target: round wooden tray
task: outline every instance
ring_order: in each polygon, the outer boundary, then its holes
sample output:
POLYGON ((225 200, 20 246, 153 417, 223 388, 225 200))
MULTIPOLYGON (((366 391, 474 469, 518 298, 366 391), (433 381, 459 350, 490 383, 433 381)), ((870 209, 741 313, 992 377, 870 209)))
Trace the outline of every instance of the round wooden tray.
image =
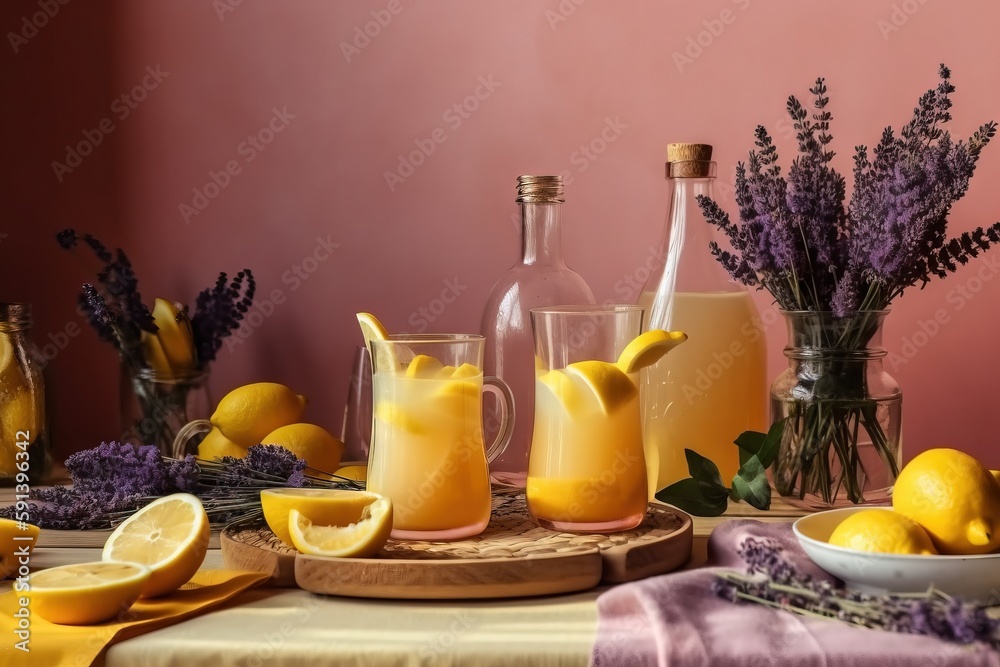
POLYGON ((473 538, 448 542, 389 540, 378 558, 363 559, 314 557, 300 554, 276 538, 267 528, 226 527, 220 539, 225 567, 270 573, 272 586, 297 586, 312 592, 355 597, 433 599, 467 599, 528 596, 585 590, 601 583, 618 583, 669 572, 683 565, 691 555, 692 519, 680 511, 652 503, 642 524, 633 530, 604 535, 559 533, 536 526, 528 514, 523 494, 496 494, 490 524, 484 532, 473 538))

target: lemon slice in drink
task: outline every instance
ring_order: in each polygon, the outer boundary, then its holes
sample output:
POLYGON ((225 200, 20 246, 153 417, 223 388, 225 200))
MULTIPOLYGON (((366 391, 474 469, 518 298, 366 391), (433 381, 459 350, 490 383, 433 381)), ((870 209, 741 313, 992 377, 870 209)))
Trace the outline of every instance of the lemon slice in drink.
POLYGON ((592 360, 571 363, 567 367, 565 372, 583 380, 597 398, 603 410, 607 415, 622 406, 638 394, 638 389, 629 376, 614 363, 592 360))
POLYGON ((579 383, 560 370, 554 370, 537 376, 538 381, 550 391, 569 415, 578 414, 585 408, 587 397, 579 383))
POLYGON ((373 340, 386 341, 389 337, 388 332, 375 316, 369 313, 364 312, 355 314, 362 331, 365 343, 373 359, 376 372, 386 370, 399 371, 399 360, 387 346, 380 346, 377 351, 372 344, 373 340))
POLYGON ((369 492, 337 489, 283 488, 261 490, 260 497, 265 520, 273 533, 286 544, 293 545, 289 529, 289 517, 291 510, 295 509, 311 521, 321 525, 346 525, 360 521, 364 508, 382 496, 369 492))
POLYGON ((31 611, 52 623, 68 625, 91 625, 114 619, 128 610, 139 596, 152 573, 148 567, 133 563, 107 562, 95 562, 60 566, 36 572, 29 577, 31 611))
POLYGON ((421 434, 427 432, 427 427, 424 422, 415 415, 414 412, 405 409, 396 404, 383 401, 377 404, 374 414, 375 420, 383 422, 389 427, 398 428, 412 434, 421 434))
POLYGON ((353 557, 364 558, 374 556, 385 544, 389 537, 393 522, 391 501, 385 497, 379 497, 365 507, 358 521, 343 525, 316 525, 295 508, 290 511, 288 521, 292 542, 298 551, 307 555, 334 557, 353 557))
POLYGON ((151 574, 142 588, 142 597, 155 597, 173 592, 189 581, 204 561, 210 537, 209 519, 199 499, 191 494, 179 493, 160 498, 140 509, 118 526, 106 542, 102 554, 102 560, 108 562, 138 563, 150 568, 151 574))
POLYGON ((452 372, 451 379, 464 379, 473 378, 481 374, 483 372, 474 365, 469 363, 463 363, 452 372))
POLYGON ((680 331, 666 331, 657 329, 642 333, 629 343, 618 358, 617 365, 625 374, 631 374, 654 364, 668 352, 688 339, 688 335, 680 331))
POLYGON ((406 377, 415 378, 434 378, 438 372, 444 368, 439 360, 428 355, 418 354, 413 359, 408 365, 406 369, 406 377))

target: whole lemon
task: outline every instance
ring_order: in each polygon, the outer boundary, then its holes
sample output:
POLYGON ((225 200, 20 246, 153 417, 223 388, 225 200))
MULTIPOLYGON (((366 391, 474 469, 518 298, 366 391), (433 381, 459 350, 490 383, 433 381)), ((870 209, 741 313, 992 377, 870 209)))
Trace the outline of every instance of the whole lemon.
POLYGON ((914 554, 934 554, 938 553, 926 531, 918 524, 905 516, 894 511, 882 509, 868 509, 852 514, 838 525, 829 538, 829 544, 871 553, 914 554))
POLYGON ((893 508, 920 524, 928 533, 939 551, 946 554, 985 554, 1000 548, 1000 486, 989 470, 973 457, 955 449, 939 448, 926 451, 914 458, 901 472, 895 483, 893 494, 893 508))
POLYGON ((298 395, 286 386, 276 383, 262 382, 241 386, 228 393, 219 403, 211 419, 211 423, 220 430, 224 437, 242 447, 248 447, 261 443, 264 437, 279 427, 297 422, 301 419, 307 400, 304 396, 298 395))
POLYGON ((319 426, 306 423, 295 423, 278 428, 261 438, 261 444, 279 445, 291 451, 297 458, 304 459, 312 470, 306 471, 311 474, 324 473, 328 474, 333 473, 339 468, 344 446, 341 441, 319 426))
POLYGON ((198 445, 198 452, 197 457, 201 459, 212 460, 226 456, 241 459, 247 455, 247 448, 237 444, 226 438, 218 428, 213 428, 198 445))

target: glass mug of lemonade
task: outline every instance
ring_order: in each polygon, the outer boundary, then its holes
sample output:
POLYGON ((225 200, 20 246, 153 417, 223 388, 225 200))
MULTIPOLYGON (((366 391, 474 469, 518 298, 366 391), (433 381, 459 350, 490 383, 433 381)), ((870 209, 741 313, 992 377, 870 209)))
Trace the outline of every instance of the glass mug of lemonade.
POLYGON ((554 530, 577 532, 597 532, 633 529, 645 516, 648 500, 646 471, 642 437, 637 370, 619 364, 623 351, 642 331, 643 310, 640 305, 566 306, 530 310, 534 334, 536 375, 534 429, 530 451, 526 493, 529 511, 539 525, 554 530))
POLYGON ((484 336, 468 334, 389 335, 386 340, 370 340, 373 365, 373 427, 368 466, 367 490, 389 497, 393 504, 393 539, 458 539, 482 533, 490 520, 491 492, 488 463, 502 452, 511 436, 514 416, 513 398, 507 385, 497 378, 482 376, 484 336), (499 434, 487 451, 484 444, 482 416, 482 391, 496 392, 501 409, 499 434))

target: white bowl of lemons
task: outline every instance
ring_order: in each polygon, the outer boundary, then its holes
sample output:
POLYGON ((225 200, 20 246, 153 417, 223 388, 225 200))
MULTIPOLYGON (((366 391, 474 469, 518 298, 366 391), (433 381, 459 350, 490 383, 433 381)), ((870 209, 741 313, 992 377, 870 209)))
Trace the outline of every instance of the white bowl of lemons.
POLYGON ((831 510, 799 518, 793 525, 793 531, 804 551, 823 570, 844 581, 848 588, 868 593, 917 593, 926 591, 931 585, 948 594, 960 596, 968 600, 1000 605, 1000 553, 980 555, 952 555, 877 553, 829 544, 830 537, 841 523, 852 515, 866 511, 893 513, 892 507, 860 507, 831 510))

